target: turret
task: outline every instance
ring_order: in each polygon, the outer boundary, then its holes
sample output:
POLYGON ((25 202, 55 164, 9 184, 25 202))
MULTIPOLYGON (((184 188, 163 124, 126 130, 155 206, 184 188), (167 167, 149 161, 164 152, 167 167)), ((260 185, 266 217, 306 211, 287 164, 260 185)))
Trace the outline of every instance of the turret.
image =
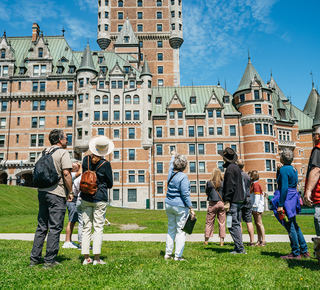
POLYGON ((111 20, 110 22, 111 12, 111 1, 106 0, 98 0, 98 37, 97 42, 102 50, 105 50, 109 45, 111 41, 110 34, 110 26, 111 20))
POLYGON ((170 19, 170 26, 171 24, 170 31, 170 37, 169 42, 172 48, 176 49, 181 47, 182 43, 184 42, 183 37, 182 15, 182 1, 181 1, 175 0, 177 1, 169 1, 170 3, 170 14, 171 12, 170 19))
POLYGON ((313 122, 313 128, 315 129, 319 127, 320 125, 320 97, 318 94, 317 104, 315 112, 315 116, 313 122))

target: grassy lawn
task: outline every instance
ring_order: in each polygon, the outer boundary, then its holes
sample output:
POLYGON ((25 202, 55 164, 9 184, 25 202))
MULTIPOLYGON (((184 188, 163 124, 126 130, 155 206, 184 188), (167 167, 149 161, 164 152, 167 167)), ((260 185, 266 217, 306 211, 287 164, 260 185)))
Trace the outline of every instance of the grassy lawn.
MULTIPOLYGON (((37 195, 37 191, 33 189, 24 187, 0 185, 0 203, 1 207, 0 214, 0 233, 34 233, 37 225, 38 204, 37 195)), ((105 229, 105 233, 165 233, 167 230, 167 219, 165 211, 161 210, 141 210, 117 208, 109 206, 106 215, 112 225, 105 229), (121 226, 128 224, 136 224, 145 229, 131 230, 122 230, 121 226)), ((271 211, 264 213, 263 218, 266 234, 286 234, 285 230, 276 220, 271 211)), ((304 234, 315 234, 313 222, 313 215, 300 215, 296 218, 304 234)), ((198 220, 193 233, 204 233, 206 215, 206 211, 196 212, 198 220)), ((218 233, 217 222, 213 233, 218 233)), ((68 218, 66 214, 65 225, 67 224, 68 218)), ((248 233, 244 224, 244 233, 248 233)), ((77 233, 77 228, 75 228, 74 233, 77 233)))
POLYGON ((165 243, 147 242, 103 242, 101 258, 105 260, 108 264, 95 266, 82 266, 83 257, 77 249, 60 249, 57 259, 62 264, 53 269, 45 270, 41 264, 29 269, 28 265, 32 242, 20 241, 0 241, 0 261, 1 265, 0 278, 0 289, 11 288, 15 289, 46 288, 76 289, 103 288, 125 288, 133 289, 154 288, 185 289, 240 288, 272 289, 289 288, 295 289, 306 287, 317 289, 320 285, 318 261, 311 259, 305 259, 298 261, 289 261, 281 260, 279 256, 289 252, 289 245, 285 243, 270 243, 265 247, 246 247, 248 255, 229 255, 232 248, 231 243, 221 248, 218 244, 210 243, 205 247, 200 243, 186 243, 184 254, 187 262, 176 262, 172 260, 167 261, 163 259, 165 243))

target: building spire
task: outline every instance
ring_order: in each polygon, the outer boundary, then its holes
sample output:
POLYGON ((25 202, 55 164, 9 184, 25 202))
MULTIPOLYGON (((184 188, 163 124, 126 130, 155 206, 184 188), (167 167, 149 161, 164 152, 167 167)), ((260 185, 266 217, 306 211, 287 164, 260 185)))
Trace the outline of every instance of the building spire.
POLYGON ((65 32, 64 26, 63 25, 62 34, 63 32, 62 36, 64 36, 65 32))
POLYGON ((314 83, 312 70, 310 74, 311 75, 312 81, 312 88, 314 88, 314 83))
POLYGON ((250 52, 248 47, 248 63, 250 60, 250 52))

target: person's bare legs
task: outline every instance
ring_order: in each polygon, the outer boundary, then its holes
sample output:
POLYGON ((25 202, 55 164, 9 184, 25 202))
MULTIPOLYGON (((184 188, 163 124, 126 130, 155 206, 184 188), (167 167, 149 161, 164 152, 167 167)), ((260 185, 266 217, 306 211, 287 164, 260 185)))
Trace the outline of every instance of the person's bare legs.
POLYGON ((249 235, 250 240, 250 244, 254 244, 254 230, 253 223, 251 222, 247 222, 249 223, 245 223, 247 224, 247 228, 249 235))
POLYGON ((66 229, 66 237, 65 242, 71 242, 72 240, 71 238, 75 224, 75 222, 68 222, 66 229))
POLYGON ((259 226, 260 232, 260 236, 261 240, 259 241, 261 241, 260 245, 263 246, 266 244, 265 237, 265 231, 264 226, 262 222, 262 213, 257 213, 257 221, 258 221, 257 225, 259 226))
POLYGON ((261 229, 258 223, 258 214, 257 212, 253 212, 253 215, 256 228, 258 237, 258 242, 255 244, 258 245, 262 242, 261 237, 262 239, 261 234, 261 229))

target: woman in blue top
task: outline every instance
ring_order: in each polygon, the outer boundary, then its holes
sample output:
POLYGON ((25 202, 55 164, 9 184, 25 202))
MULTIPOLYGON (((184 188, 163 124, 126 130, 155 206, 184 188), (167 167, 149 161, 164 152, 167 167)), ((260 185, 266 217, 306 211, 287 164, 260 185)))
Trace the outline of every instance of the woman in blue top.
POLYGON ((301 259, 301 255, 304 257, 309 258, 310 256, 306 242, 302 233, 296 221, 296 216, 300 211, 300 203, 299 194, 296 188, 298 181, 298 174, 296 169, 291 164, 294 158, 293 151, 287 148, 285 148, 280 155, 280 161, 282 164, 278 166, 277 178, 278 190, 274 194, 272 201, 274 208, 275 215, 280 222, 281 222, 288 232, 291 244, 291 253, 285 256, 281 256, 282 259, 301 259), (285 212, 286 217, 283 220, 281 217, 285 212))
POLYGON ((174 150, 171 153, 172 157, 170 163, 168 176, 167 195, 165 201, 166 212, 168 219, 168 229, 166 241, 166 253, 164 257, 166 259, 171 259, 172 257, 174 242, 176 240, 175 254, 174 261, 183 261, 182 255, 185 243, 185 232, 181 231, 184 224, 189 210, 190 210, 191 215, 195 216, 190 197, 190 183, 186 174, 183 173, 187 166, 187 159, 184 155, 176 154, 174 150))

